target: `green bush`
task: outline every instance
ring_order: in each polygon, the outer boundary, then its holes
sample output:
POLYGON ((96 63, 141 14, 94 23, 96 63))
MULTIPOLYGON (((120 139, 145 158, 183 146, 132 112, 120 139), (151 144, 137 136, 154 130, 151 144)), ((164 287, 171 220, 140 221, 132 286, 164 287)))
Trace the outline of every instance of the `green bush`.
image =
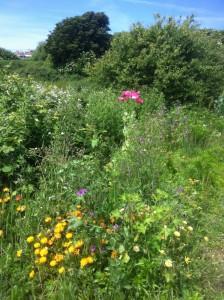
POLYGON ((117 34, 112 41, 111 47, 107 52, 95 65, 92 69, 92 75, 99 84, 110 86, 117 86, 121 88, 138 89, 141 87, 154 87, 164 94, 166 102, 168 106, 176 102, 183 103, 187 103, 192 102, 204 105, 210 106, 214 105, 214 100, 219 96, 224 77, 222 67, 223 61, 222 48, 218 48, 215 52, 216 45, 215 41, 206 35, 195 26, 193 20, 190 18, 180 24, 171 18, 167 21, 162 19, 158 19, 155 25, 148 28, 138 25, 134 26, 131 31, 117 34))

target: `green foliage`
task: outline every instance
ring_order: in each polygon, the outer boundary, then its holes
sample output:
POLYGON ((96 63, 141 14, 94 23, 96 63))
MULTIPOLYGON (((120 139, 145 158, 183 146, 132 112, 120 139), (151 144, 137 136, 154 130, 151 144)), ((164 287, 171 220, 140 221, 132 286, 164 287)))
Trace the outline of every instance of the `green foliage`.
POLYGON ((194 24, 193 19, 190 18, 180 24, 171 18, 166 21, 160 17, 154 25, 148 28, 138 25, 134 26, 131 31, 118 34, 113 39, 110 50, 98 61, 92 71, 92 75, 99 83, 107 86, 114 85, 123 88, 139 88, 143 86, 151 87, 155 87, 164 94, 166 102, 169 106, 175 102, 184 103, 192 102, 209 106, 214 105, 214 101, 220 94, 224 76, 222 70, 223 60, 222 49, 220 48, 214 51, 216 44, 213 39, 209 37, 199 30, 194 24))
POLYGON ((53 32, 49 36, 47 40, 45 48, 47 52, 51 55, 53 62, 55 66, 60 66, 70 62, 75 61, 80 58, 83 53, 92 51, 97 57, 101 56, 109 46, 110 39, 109 28, 109 21, 107 16, 103 13, 87 12, 81 16, 77 16, 72 18, 68 18, 57 24, 53 32))
POLYGON ((40 42, 36 49, 35 50, 32 55, 32 60, 37 61, 45 61, 47 59, 48 55, 45 48, 46 44, 46 42, 40 42))
POLYGON ((0 112, 1 116, 0 127, 1 136, 0 141, 0 159, 1 163, 0 170, 0 174, 1 180, 7 176, 18 180, 22 174, 27 173, 27 175, 32 177, 32 169, 41 158, 41 148, 50 145, 51 137, 56 119, 55 113, 55 109, 60 98, 65 97, 65 93, 60 94, 56 89, 57 95, 54 89, 50 89, 39 86, 30 79, 23 79, 16 75, 3 75, 0 84, 0 112))
POLYGON ((3 60, 13 60, 18 59, 18 58, 15 54, 10 51, 3 48, 0 48, 0 61, 3 60))

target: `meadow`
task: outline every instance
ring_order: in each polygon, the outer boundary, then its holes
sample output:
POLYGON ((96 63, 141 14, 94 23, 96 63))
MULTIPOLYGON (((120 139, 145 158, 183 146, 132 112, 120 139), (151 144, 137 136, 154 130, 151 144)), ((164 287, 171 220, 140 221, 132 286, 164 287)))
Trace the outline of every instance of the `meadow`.
MULTIPOLYGON (((223 220, 224 175, 224 128, 222 84, 217 72, 219 65, 209 66, 194 60, 189 68, 185 61, 181 74, 180 61, 169 53, 165 58, 162 47, 160 58, 156 50, 158 65, 153 86, 148 86, 145 80, 152 75, 142 73, 149 61, 135 63, 136 55, 126 69, 117 66, 123 62, 118 56, 124 53, 117 46, 123 38, 131 45, 133 36, 141 45, 143 35, 145 39, 152 34, 136 27, 127 39, 126 33, 117 37, 112 47, 101 60, 89 69, 90 74, 94 73, 102 84, 88 78, 67 77, 49 75, 52 80, 35 78, 35 74, 15 72, 3 62, 0 74, 0 277, 0 299, 61 299, 99 299, 206 300, 224 298, 223 220), (178 63, 179 68, 172 67, 172 74, 165 71, 166 57, 178 63), (191 72, 194 67, 194 74, 201 75, 200 82, 193 82, 191 72), (136 66, 143 67, 131 76, 136 66), (115 68, 121 70, 115 77, 115 68)), ((192 36, 192 30, 168 24, 162 30, 192 36)), ((13 62, 20 65, 23 70, 28 68, 29 62, 13 62)), ((210 49, 202 36, 200 41, 205 49, 210 49)))

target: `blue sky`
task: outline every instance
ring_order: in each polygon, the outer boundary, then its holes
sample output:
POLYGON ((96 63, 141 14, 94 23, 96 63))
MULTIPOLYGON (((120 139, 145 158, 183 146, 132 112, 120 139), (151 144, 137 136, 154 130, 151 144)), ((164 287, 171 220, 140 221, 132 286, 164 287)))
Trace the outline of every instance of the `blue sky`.
POLYGON ((50 31, 54 29, 55 24, 65 18, 82 14, 87 11, 103 11, 109 16, 110 22, 110 27, 113 32, 128 30, 133 23, 140 22, 145 25, 153 24, 154 20, 153 14, 159 13, 163 16, 172 16, 176 17, 194 14, 201 27, 207 27, 211 28, 224 29, 224 0, 169 0, 165 1, 159 0, 75 0, 40 0, 36 1, 32 0, 0 0, 0 46, 11 50, 24 49, 33 49, 37 46, 38 42, 45 40, 50 31))

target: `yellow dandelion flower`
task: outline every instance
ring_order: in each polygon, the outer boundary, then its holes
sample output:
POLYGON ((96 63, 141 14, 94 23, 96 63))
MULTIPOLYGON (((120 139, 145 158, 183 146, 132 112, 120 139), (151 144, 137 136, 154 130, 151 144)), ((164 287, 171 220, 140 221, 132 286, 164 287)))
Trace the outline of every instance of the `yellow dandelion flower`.
POLYGON ((40 258, 38 262, 41 264, 42 264, 46 263, 47 259, 47 257, 44 256, 40 257, 40 258))
POLYGON ((39 242, 35 243, 34 244, 34 248, 36 249, 41 247, 39 246, 41 246, 39 242))
POLYGON ((35 275, 35 271, 33 269, 29 274, 29 278, 32 279, 33 279, 35 275))
POLYGON ((165 264, 164 262, 165 267, 170 268, 172 268, 173 265, 172 260, 169 259, 165 260, 165 264))
POLYGON ((73 253, 75 249, 75 248, 72 244, 68 249, 69 254, 70 253, 73 253))
POLYGON ((188 264, 192 261, 191 260, 190 258, 185 256, 184 260, 186 264, 188 264))
POLYGON ((54 235, 55 239, 60 239, 62 237, 61 233, 57 233, 54 235))
POLYGON ((26 241, 28 242, 26 243, 32 243, 34 241, 34 237, 33 236, 29 236, 26 241))
POLYGON ((52 246, 54 242, 54 239, 52 237, 50 240, 49 239, 47 244, 50 246, 52 246))
POLYGON ((180 232, 176 231, 174 232, 174 236, 179 238, 180 236, 180 232))
POLYGON ((83 268, 87 265, 92 264, 94 262, 93 257, 89 256, 88 257, 82 258, 80 261, 80 267, 83 268))
POLYGON ((52 260, 51 262, 50 260, 50 266, 53 267, 57 265, 57 261, 56 260, 52 260))
POLYGON ((45 217, 45 223, 49 224, 50 222, 51 224, 52 218, 51 217, 45 217))
POLYGON ((67 241, 69 242, 64 242, 63 245, 64 249, 65 248, 69 247, 72 243, 72 241, 67 241))
POLYGON ((65 273, 65 268, 63 266, 58 269, 58 273, 61 274, 65 273))
POLYGON ((83 240, 79 240, 75 243, 74 247, 75 249, 80 248, 84 245, 84 241, 83 240))
POLYGON ((35 249, 34 253, 35 255, 39 255, 40 253, 40 248, 36 248, 38 249, 35 249))
POLYGON ((68 232, 67 234, 66 232, 66 239, 71 239, 73 237, 73 233, 72 232, 68 232))
POLYGON ((81 208, 81 205, 77 205, 76 208, 79 209, 81 208))
POLYGON ((43 239, 42 237, 40 241, 41 243, 42 244, 47 244, 48 242, 48 241, 47 237, 43 237, 43 239))
POLYGON ((4 187, 3 190, 3 192, 7 193, 8 191, 9 193, 9 188, 8 187, 4 187))
POLYGON ((4 233, 2 229, 0 229, 0 238, 3 237, 4 233))
POLYGON ((56 262, 60 262, 64 260, 64 255, 62 254, 57 254, 54 256, 54 260, 56 260, 56 262))
POLYGON ((78 256, 80 253, 80 249, 78 248, 74 250, 73 254, 76 256, 78 256))
POLYGON ((45 256, 48 254, 48 248, 46 247, 42 249, 40 249, 40 256, 44 257, 45 256))
POLYGON ((18 258, 21 257, 23 251, 21 250, 23 249, 21 249, 17 251, 16 254, 16 255, 18 258))

